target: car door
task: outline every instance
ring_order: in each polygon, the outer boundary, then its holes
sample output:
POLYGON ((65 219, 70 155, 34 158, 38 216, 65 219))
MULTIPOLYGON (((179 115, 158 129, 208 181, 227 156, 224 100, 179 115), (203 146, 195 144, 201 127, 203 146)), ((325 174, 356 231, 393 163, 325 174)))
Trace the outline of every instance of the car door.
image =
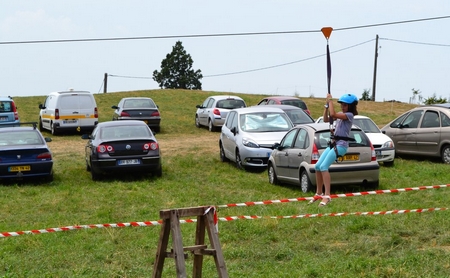
POLYGON ((288 153, 289 149, 293 147, 294 145, 294 140, 296 136, 298 129, 292 129, 285 135, 283 139, 280 143, 280 145, 274 153, 273 158, 275 162, 277 175, 280 180, 284 180, 288 179, 288 175, 289 171, 288 166, 289 168, 289 158, 288 153))
POLYGON ((393 134, 391 138, 395 141, 396 150, 400 153, 405 153, 414 154, 417 150, 417 136, 418 126, 422 116, 424 110, 417 110, 412 112, 407 115, 393 134))
POLYGON ((422 119, 420 126, 417 130, 416 138, 417 146, 417 151, 422 154, 427 155, 435 156, 440 154, 441 127, 439 115, 439 111, 430 110, 426 110, 422 119))
POLYGON ((208 125, 208 120, 210 108, 212 107, 214 100, 214 99, 210 97, 206 99, 201 106, 198 111, 198 115, 199 121, 200 124, 205 126, 208 125))
POLYGON ((294 182, 298 182, 300 178, 299 167, 302 162, 305 161, 309 162, 311 158, 311 154, 308 150, 310 145, 310 140, 309 135, 307 129, 301 128, 298 133, 293 143, 294 143, 293 147, 288 150, 288 177, 294 182))
POLYGON ((225 156, 230 159, 234 161, 235 159, 235 151, 234 151, 236 147, 235 138, 235 134, 231 131, 234 127, 237 131, 238 127, 238 119, 237 121, 238 115, 235 111, 231 111, 228 115, 226 119, 225 125, 222 127, 221 132, 222 145, 224 150, 225 156))

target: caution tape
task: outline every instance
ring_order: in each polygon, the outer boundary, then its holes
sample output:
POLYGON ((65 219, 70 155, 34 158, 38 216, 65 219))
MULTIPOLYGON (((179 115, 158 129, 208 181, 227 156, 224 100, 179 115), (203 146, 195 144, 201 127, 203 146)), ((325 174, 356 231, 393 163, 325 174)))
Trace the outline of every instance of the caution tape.
MULTIPOLYGON (((395 189, 385 190, 379 190, 353 193, 335 194, 330 195, 330 198, 339 198, 360 196, 381 194, 394 193, 423 190, 445 188, 450 186, 450 184, 446 184, 444 185, 422 186, 418 187, 406 188, 395 189)), ((240 207, 245 206, 264 205, 284 203, 292 202, 305 201, 309 201, 318 197, 297 197, 299 198, 294 198, 275 200, 258 201, 252 202, 236 203, 216 206, 219 208, 240 207)))

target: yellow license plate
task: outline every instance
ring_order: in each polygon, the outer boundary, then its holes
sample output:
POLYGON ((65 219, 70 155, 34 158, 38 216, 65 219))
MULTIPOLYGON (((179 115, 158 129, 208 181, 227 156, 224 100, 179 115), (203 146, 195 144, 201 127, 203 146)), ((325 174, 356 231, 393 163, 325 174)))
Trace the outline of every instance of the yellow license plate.
POLYGON ((30 171, 31 169, 32 168, 28 165, 23 165, 25 166, 13 166, 9 167, 9 172, 15 172, 30 171))
POLYGON ((342 159, 344 161, 358 161, 359 159, 359 155, 353 154, 347 154, 343 156, 342 159))

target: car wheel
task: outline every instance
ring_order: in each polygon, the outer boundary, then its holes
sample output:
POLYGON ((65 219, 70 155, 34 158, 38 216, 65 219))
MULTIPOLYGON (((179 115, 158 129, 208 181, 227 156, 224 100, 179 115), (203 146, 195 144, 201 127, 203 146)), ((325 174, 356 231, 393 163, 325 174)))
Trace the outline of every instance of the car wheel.
POLYGON ((242 163, 242 160, 240 156, 239 150, 236 150, 235 159, 236 167, 239 169, 244 170, 245 168, 242 163))
POLYGON ((277 177, 275 170, 272 163, 270 163, 268 169, 268 173, 269 183, 275 185, 277 185, 279 183, 277 177))
POLYGON ((370 190, 377 190, 379 187, 379 181, 375 181, 377 182, 372 182, 367 184, 367 188, 370 190))
POLYGON ((446 145, 442 148, 441 155, 442 161, 447 164, 450 164, 450 145, 446 145))
POLYGON ((57 133, 56 128, 55 130, 55 126, 52 122, 51 125, 51 133, 52 135, 56 135, 57 133))
POLYGON ((195 120, 195 124, 197 128, 200 128, 200 125, 199 120, 197 115, 196 114, 195 120))
POLYGON ((155 176, 160 177, 162 176, 162 167, 159 167, 159 169, 153 172, 155 176))
POLYGON ((86 162, 86 171, 89 171, 87 172, 91 171, 91 168, 87 160, 86 160, 85 164, 86 162))
POLYGON ((392 167, 394 164, 394 160, 390 161, 387 161, 383 162, 383 165, 386 167, 392 167))
POLYGON ((42 131, 40 132, 44 131, 42 120, 40 117, 39 122, 39 131, 42 131))
POLYGON ((220 144, 220 158, 221 162, 226 162, 230 160, 226 157, 224 149, 222 143, 218 143, 220 144))
POLYGON ((212 121, 210 120, 209 119, 208 126, 210 132, 214 132, 216 129, 216 127, 214 126, 212 121))
POLYGON ((310 180, 307 174, 306 170, 302 169, 300 175, 300 183, 301 189, 303 193, 308 193, 306 192, 312 191, 312 185, 310 180))

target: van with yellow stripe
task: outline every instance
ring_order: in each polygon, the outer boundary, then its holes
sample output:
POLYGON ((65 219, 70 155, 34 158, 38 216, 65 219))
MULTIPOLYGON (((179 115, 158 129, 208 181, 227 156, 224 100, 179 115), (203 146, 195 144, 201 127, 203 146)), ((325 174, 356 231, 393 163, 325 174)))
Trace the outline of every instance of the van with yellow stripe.
POLYGON ((71 90, 69 91, 53 92, 48 95, 44 103, 45 104, 39 104, 40 111, 39 122, 39 127, 41 131, 46 130, 51 131, 52 135, 65 131, 76 131, 80 132, 88 131, 92 131, 98 123, 98 110, 94 96, 90 92, 84 91, 77 91, 71 90))

